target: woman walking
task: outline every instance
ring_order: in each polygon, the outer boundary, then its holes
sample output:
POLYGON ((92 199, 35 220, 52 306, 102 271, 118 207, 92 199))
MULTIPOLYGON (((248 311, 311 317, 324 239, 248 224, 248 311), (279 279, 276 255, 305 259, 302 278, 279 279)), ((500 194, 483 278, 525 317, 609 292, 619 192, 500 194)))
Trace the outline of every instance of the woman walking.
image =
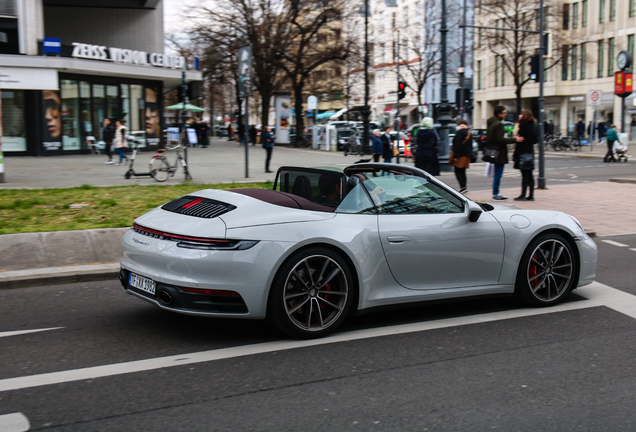
POLYGON ((519 127, 518 136, 523 137, 523 141, 517 142, 513 155, 514 167, 520 169, 522 177, 522 188, 521 195, 513 199, 517 201, 534 201, 534 180, 533 176, 534 162, 534 145, 537 141, 535 129, 535 120, 530 110, 523 110, 519 117, 519 127))
POLYGON ((115 165, 124 165, 123 160, 128 158, 124 154, 124 150, 127 146, 127 136, 126 138, 128 128, 124 125, 125 121, 119 118, 116 122, 116 127, 114 143, 115 150, 119 156, 119 162, 115 165))
POLYGON ((391 163, 393 155, 393 148, 392 139, 390 133, 391 129, 392 128, 388 126, 384 128, 384 134, 380 137, 383 144, 383 149, 382 153, 385 163, 391 163))
POLYGON ((464 120, 457 121, 457 131, 452 144, 452 151, 449 160, 449 164, 454 166, 455 175, 459 183, 460 188, 459 192, 463 194, 467 193, 467 183, 466 170, 470 165, 470 161, 472 150, 472 143, 471 134, 466 121, 464 120))
POLYGON ((433 129, 433 119, 429 117, 425 117, 422 121, 416 137, 417 139, 417 146, 415 156, 415 166, 435 176, 439 176, 440 172, 438 157, 438 145, 437 137, 433 129))

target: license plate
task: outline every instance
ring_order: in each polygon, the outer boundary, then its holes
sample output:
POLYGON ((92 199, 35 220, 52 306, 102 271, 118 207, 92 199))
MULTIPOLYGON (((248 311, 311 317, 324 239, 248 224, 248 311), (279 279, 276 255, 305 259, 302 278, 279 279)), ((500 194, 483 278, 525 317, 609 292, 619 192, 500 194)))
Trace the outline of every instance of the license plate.
POLYGON ((137 288, 141 290, 149 293, 153 295, 155 294, 155 289, 156 285, 154 281, 150 279, 137 275, 133 273, 130 273, 129 280, 129 284, 133 287, 137 288))

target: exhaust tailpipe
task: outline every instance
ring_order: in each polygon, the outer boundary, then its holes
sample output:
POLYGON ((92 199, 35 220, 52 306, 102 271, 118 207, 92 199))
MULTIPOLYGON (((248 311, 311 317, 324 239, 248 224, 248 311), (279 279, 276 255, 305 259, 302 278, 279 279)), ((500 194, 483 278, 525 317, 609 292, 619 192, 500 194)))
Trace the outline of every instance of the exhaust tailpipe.
POLYGON ((158 299, 162 304, 167 306, 172 304, 173 303, 173 299, 172 295, 166 290, 162 289, 158 291, 157 297, 158 299))

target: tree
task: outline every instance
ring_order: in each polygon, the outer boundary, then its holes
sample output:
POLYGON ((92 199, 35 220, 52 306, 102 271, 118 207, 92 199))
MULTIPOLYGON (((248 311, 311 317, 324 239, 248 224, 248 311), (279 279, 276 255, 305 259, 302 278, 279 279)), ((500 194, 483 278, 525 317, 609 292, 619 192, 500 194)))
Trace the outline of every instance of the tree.
POLYGON ((284 13, 280 14, 275 25, 279 34, 283 36, 281 44, 273 47, 276 55, 272 60, 275 65, 279 67, 288 78, 288 84, 293 92, 297 133, 296 138, 296 145, 302 145, 303 139, 301 132, 304 128, 303 111, 304 89, 310 78, 312 72, 317 71, 324 65, 331 62, 340 62, 346 60, 350 52, 352 46, 349 40, 343 37, 342 32, 343 7, 341 1, 319 0, 287 0, 285 4, 284 13))
MULTIPOLYGON (((501 68, 495 67, 495 73, 498 74, 500 69, 508 72, 512 77, 515 88, 517 114, 521 112, 521 96, 522 88, 531 79, 524 73, 528 71, 530 60, 539 47, 540 38, 537 33, 497 30, 502 29, 539 30, 539 12, 537 0, 482 0, 477 9, 478 16, 477 20, 478 25, 498 28, 489 30, 478 29, 482 37, 476 37, 477 41, 476 46, 487 50, 496 56, 496 65, 501 65, 501 68)), ((567 59, 573 41, 568 33, 562 29, 567 26, 563 20, 563 2, 558 0, 544 0, 544 31, 550 32, 552 39, 552 46, 566 47, 560 50, 552 49, 552 58, 546 58, 545 70, 550 69, 567 59)))

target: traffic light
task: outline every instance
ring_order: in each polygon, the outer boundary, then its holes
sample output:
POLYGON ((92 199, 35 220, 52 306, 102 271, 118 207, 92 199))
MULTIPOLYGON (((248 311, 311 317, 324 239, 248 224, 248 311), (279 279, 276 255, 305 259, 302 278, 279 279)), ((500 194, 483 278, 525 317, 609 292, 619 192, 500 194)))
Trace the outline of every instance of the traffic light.
POLYGON ((405 98, 406 94, 406 83, 404 82, 399 82, 398 85, 398 99, 401 99, 405 98))
POLYGON ((535 80, 533 81, 539 82, 539 68, 540 58, 539 54, 535 54, 537 55, 533 55, 530 59, 530 69, 529 78, 535 80))

